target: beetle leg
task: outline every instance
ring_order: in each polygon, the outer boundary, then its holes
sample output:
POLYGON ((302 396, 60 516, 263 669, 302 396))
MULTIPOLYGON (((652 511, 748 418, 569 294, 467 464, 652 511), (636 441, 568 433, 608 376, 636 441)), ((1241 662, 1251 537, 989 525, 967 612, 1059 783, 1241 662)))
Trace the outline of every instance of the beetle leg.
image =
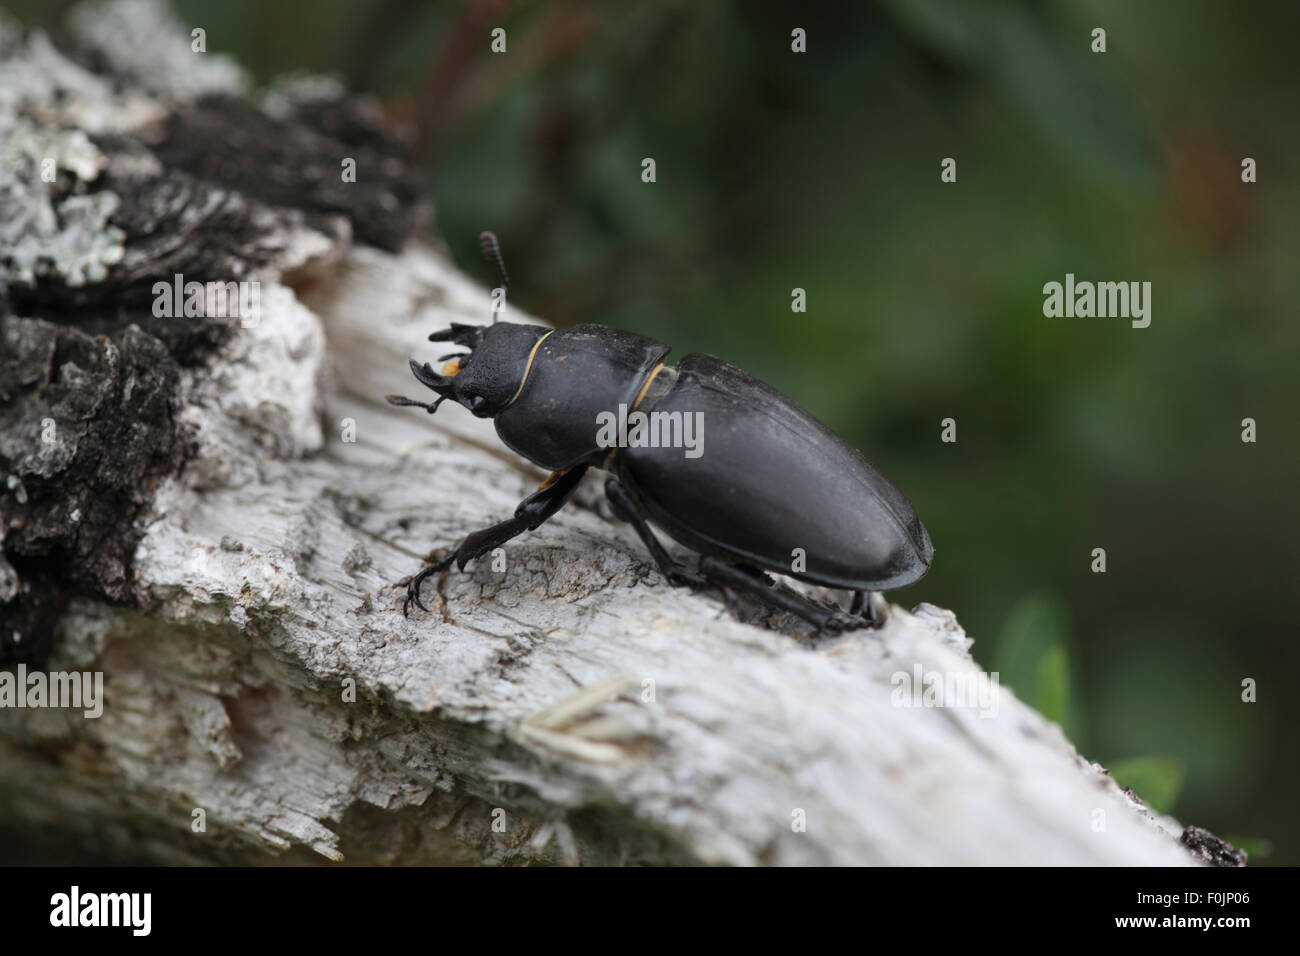
POLYGON ((459 570, 463 570, 468 562, 492 550, 526 531, 534 530, 560 510, 576 489, 588 467, 583 465, 550 476, 538 490, 521 502, 512 518, 471 534, 450 554, 420 571, 408 584, 408 595, 402 612, 408 615, 411 602, 427 611, 419 596, 420 585, 430 575, 444 570, 454 562, 459 570))
POLYGON ((870 627, 881 627, 884 623, 876 608, 871 591, 859 590, 854 592, 849 615, 856 617, 860 617, 867 621, 870 627))
POLYGON ((631 524, 650 552, 661 572, 671 585, 698 588, 716 585, 722 592, 728 609, 734 612, 735 590, 742 590, 755 595, 767 606, 794 614, 818 627, 834 631, 849 630, 870 626, 863 618, 847 618, 839 611, 823 607, 796 595, 774 589, 770 578, 757 569, 750 571, 708 556, 700 558, 698 575, 692 574, 673 561, 637 509, 628 492, 616 478, 606 480, 605 491, 615 516, 631 524))
POLYGON ((407 596, 404 602, 403 609, 404 616, 409 616, 410 605, 414 603, 427 613, 428 609, 421 601, 419 594, 421 585, 426 578, 447 568, 456 556, 456 552, 452 552, 441 560, 424 568, 409 581, 407 587, 407 596))
POLYGON ((723 597, 724 607, 718 616, 720 618, 727 614, 737 615, 738 602, 734 590, 724 584, 720 588, 723 597))
POLYGON ((705 588, 708 583, 701 577, 690 573, 670 557, 645 520, 638 512, 634 503, 623 485, 615 477, 606 480, 605 493, 614 514, 619 519, 632 525, 654 560, 660 572, 673 587, 688 586, 695 588, 705 588))
POLYGON ((761 572, 752 572, 710 556, 703 556, 700 561, 700 572, 705 579, 721 587, 730 587, 748 592, 770 607, 791 613, 811 623, 819 629, 834 631, 853 630, 869 626, 869 621, 858 617, 846 617, 837 609, 822 606, 806 598, 773 587, 770 579, 761 572))

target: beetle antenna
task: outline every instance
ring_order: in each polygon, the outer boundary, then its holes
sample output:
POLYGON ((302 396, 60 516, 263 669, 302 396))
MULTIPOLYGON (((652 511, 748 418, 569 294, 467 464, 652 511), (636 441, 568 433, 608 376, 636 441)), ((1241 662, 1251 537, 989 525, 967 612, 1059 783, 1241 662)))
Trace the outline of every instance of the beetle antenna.
MULTIPOLYGON (((504 264, 499 242, 495 234, 490 231, 485 231, 480 234, 480 249, 485 260, 494 265, 498 271, 502 293, 502 305, 510 285, 510 280, 504 264)), ((498 318, 499 312, 494 309, 492 324, 495 324, 498 318)))
POLYGON ((434 403, 427 403, 397 395, 390 394, 385 396, 387 402, 395 406, 411 406, 424 408, 430 414, 434 414, 442 402, 446 400, 446 396, 440 396, 434 403))

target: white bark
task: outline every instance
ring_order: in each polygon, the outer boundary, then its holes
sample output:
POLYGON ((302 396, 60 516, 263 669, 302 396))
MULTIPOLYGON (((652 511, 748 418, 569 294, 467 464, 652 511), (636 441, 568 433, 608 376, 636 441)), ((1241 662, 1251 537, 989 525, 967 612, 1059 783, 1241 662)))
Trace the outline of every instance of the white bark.
MULTIPOLYGON (((341 258, 263 286, 262 321, 187 382, 187 417, 198 427, 200 454, 180 479, 161 489, 135 565, 150 600, 144 612, 78 602, 63 621, 59 667, 104 670, 108 700, 101 720, 68 719, 59 711, 9 713, 0 749, 9 782, 9 815, 37 828, 73 826, 103 849, 126 846, 154 860, 248 859, 302 845, 329 859, 515 862, 693 862, 751 864, 1192 864, 1174 820, 1154 818, 1072 748, 1059 729, 1002 688, 993 716, 971 707, 898 707, 892 682, 899 673, 979 674, 953 614, 926 604, 911 612, 892 606, 886 627, 813 642, 731 619, 717 597, 667 588, 628 527, 609 517, 594 477, 553 521, 505 547, 506 570, 493 571, 489 558, 425 585, 432 612, 401 616, 402 581, 429 552, 508 515, 541 476, 501 448, 488 424, 447 403, 436 417, 383 404, 384 392, 419 393, 406 359, 437 357, 424 335, 453 321, 485 322, 489 295, 425 248, 395 256, 357 247, 341 258), (73 755, 55 764, 34 755, 42 748, 73 755), (196 808, 206 811, 206 833, 190 830, 196 808), (355 421, 355 444, 340 440, 346 418, 355 421), (346 682, 355 680, 356 703, 344 702, 346 682)), ((299 259, 320 253, 309 234, 296 248, 299 259)))

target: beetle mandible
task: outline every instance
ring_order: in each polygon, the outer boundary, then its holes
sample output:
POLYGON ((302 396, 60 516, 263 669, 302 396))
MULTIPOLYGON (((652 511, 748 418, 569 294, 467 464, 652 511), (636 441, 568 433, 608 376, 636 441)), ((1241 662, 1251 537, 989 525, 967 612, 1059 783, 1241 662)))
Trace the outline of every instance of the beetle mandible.
MULTIPOLYGON (((410 361, 415 377, 439 396, 432 404, 390 394, 389 403, 434 411, 449 397, 478 417, 492 418, 499 437, 508 448, 553 473, 537 491, 521 502, 512 518, 472 534, 447 556, 421 570, 408 583, 404 614, 413 603, 426 610, 419 593, 423 580, 455 563, 457 568, 545 522, 562 508, 590 467, 609 471, 604 491, 615 517, 631 524, 671 586, 720 587, 728 599, 738 590, 832 632, 881 624, 869 593, 911 584, 927 573, 934 554, 929 535, 905 496, 857 450, 785 395, 738 368, 708 354, 689 354, 673 367, 663 362, 671 346, 640 335, 593 324, 558 329, 496 321, 485 326, 457 324, 428 336, 430 341, 454 343, 468 351, 445 356, 442 371, 410 361), (605 447, 598 440, 598 420, 621 406, 633 411, 696 414, 709 426, 708 453, 688 458, 679 447, 605 447), (775 589, 766 571, 854 593, 849 614, 791 591, 775 589), (700 557, 696 571, 673 560, 650 527, 651 521, 700 557), (793 570, 795 550, 802 549, 802 569, 793 570)), ((498 268, 503 296, 510 284, 495 235, 481 234, 483 255, 498 268)))

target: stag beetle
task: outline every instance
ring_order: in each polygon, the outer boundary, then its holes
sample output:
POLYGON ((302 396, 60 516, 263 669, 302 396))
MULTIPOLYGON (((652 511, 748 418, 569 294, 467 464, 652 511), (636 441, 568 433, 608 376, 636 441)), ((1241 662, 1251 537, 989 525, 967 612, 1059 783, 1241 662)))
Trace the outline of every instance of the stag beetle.
MULTIPOLYGON (((389 394, 390 404, 425 408, 431 415, 448 397, 479 417, 493 419, 499 438, 512 450, 553 474, 518 506, 513 518, 469 535, 455 550, 410 579, 403 613, 414 603, 427 611, 418 594, 423 580, 455 563, 458 569, 525 531, 534 530, 561 509, 591 466, 610 472, 604 490, 614 515, 631 524, 671 586, 720 587, 730 605, 737 590, 833 632, 880 624, 869 592, 902 587, 926 574, 934 555, 930 537, 906 497, 854 448, 800 406, 770 386, 710 354, 688 354, 674 367, 663 364, 671 346, 640 335, 591 324, 558 329, 496 321, 486 327, 457 324, 428 336, 430 341, 453 343, 469 351, 447 355, 441 372, 411 360, 413 376, 439 396, 432 404, 389 394), (707 442, 693 458, 680 447, 598 441, 598 423, 616 411, 667 414, 658 421, 674 423, 673 412, 708 425, 707 442), (767 571, 854 593, 849 614, 774 585, 767 571), (650 520, 701 557, 694 571, 673 560, 649 526, 650 520)), ((503 297, 510 284, 496 237, 486 232, 480 237, 485 257, 497 266, 503 297)))

